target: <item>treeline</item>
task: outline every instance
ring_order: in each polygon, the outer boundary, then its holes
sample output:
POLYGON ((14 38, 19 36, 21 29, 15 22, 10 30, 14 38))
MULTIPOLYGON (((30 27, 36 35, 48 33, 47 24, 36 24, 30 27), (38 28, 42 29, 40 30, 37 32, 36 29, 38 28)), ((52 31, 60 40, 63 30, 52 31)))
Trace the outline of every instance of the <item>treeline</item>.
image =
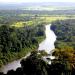
POLYGON ((16 9, 10 10, 12 9, 8 10, 9 9, 4 10, 0 10, 0 14, 3 15, 9 15, 7 14, 11 15, 9 14, 14 15, 16 15, 14 16, 21 14, 28 14, 37 15, 35 14, 40 15, 47 15, 45 14, 50 15, 75 15, 75 10, 73 9, 74 10, 70 9, 62 10, 62 7, 61 10, 55 10, 51 11, 45 10, 39 11, 41 10, 34 10, 30 9, 32 10, 26 9, 24 10, 20 9, 16 9))
POLYGON ((63 20, 59 21, 59 20, 52 23, 51 29, 54 31, 57 36, 57 42, 59 43, 60 42, 64 43, 69 46, 73 47, 75 50, 75 19, 69 19, 67 20, 63 20))
MULTIPOLYGON (((54 57, 55 55, 57 59, 55 62, 63 63, 65 65, 65 69, 68 70, 69 70, 73 71, 73 67, 74 68, 75 68, 75 23, 75 19, 69 19, 67 20, 63 20, 59 21, 59 20, 52 23, 51 29, 54 31, 57 37, 57 40, 55 44, 55 48, 56 48, 54 52, 53 53, 54 57)), ((74 69, 74 72, 75 70, 75 69, 74 69)))
POLYGON ((19 28, 9 26, 5 25, 1 26, 0 27, 0 66, 2 66, 2 65, 7 63, 11 61, 22 57, 26 55, 27 52, 28 54, 28 52, 36 49, 36 47, 37 49, 39 45, 39 41, 43 40, 45 36, 44 33, 44 29, 46 28, 42 25, 32 26, 26 26, 19 28))
POLYGON ((6 9, 6 11, 0 11, 0 26, 3 25, 11 25, 16 22, 20 21, 24 21, 23 22, 32 20, 36 17, 34 16, 35 17, 28 16, 30 15, 26 16, 20 16, 21 14, 16 13, 18 12, 13 12, 12 9, 9 13, 6 9))
POLYGON ((7 25, 9 24, 10 25, 14 23, 14 22, 23 21, 23 22, 35 19, 36 17, 39 18, 45 16, 43 17, 48 16, 53 16, 57 15, 55 16, 60 15, 58 16, 65 15, 67 17, 73 17, 73 16, 75 12, 74 10, 58 10, 50 11, 46 11, 32 10, 0 10, 0 25, 8 24, 7 25), (73 12, 72 13, 72 11, 73 11, 73 12))
POLYGON ((0 72, 0 75, 75 75, 75 70, 74 72, 75 69, 71 70, 73 71, 65 70, 65 65, 60 63, 54 63, 50 64, 46 63, 43 59, 42 61, 41 54, 39 54, 36 52, 31 52, 31 55, 25 59, 21 60, 20 65, 21 63, 21 67, 17 68, 16 71, 12 70, 10 70, 6 73, 8 74, 3 74, 3 72, 0 72))

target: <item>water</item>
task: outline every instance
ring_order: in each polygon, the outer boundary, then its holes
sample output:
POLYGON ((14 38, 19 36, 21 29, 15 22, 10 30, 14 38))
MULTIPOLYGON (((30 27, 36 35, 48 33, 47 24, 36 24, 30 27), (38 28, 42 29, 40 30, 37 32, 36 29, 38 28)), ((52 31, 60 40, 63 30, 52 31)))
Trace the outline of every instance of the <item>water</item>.
MULTIPOLYGON (((56 35, 54 33, 50 28, 51 24, 45 26, 46 30, 45 28, 46 39, 42 42, 39 44, 39 46, 38 50, 44 50, 49 54, 51 54, 54 48, 55 48, 54 43, 56 39, 56 35)), ((1 71, 5 73, 7 73, 7 71, 12 69, 15 70, 19 67, 21 67, 20 62, 22 58, 18 60, 16 60, 2 67, 0 70, 1 71)), ((53 59, 55 57, 49 56, 47 56, 47 58, 53 59)), ((25 58, 30 55, 30 54, 31 53, 27 54, 24 58, 25 58)), ((43 58, 46 62, 47 60, 45 56, 44 58, 43 56, 43 58)), ((50 64, 51 62, 48 61, 50 64)))
POLYGON ((56 40, 56 36, 54 32, 52 31, 50 27, 51 27, 51 24, 47 25, 44 27, 46 28, 45 31, 46 39, 42 42, 39 44, 39 46, 38 50, 41 51, 43 50, 49 54, 50 55, 42 57, 44 61, 45 61, 49 64, 51 64, 51 60, 55 59, 55 57, 51 55, 55 48, 54 44, 56 40), (49 59, 49 60, 48 61, 48 59, 49 59))
POLYGON ((0 71, 5 73, 6 74, 8 70, 12 70, 10 69, 16 70, 18 68, 16 67, 21 67, 20 63, 21 59, 20 60, 16 60, 4 66, 0 69, 0 71))
POLYGON ((29 52, 26 56, 18 60, 16 60, 8 64, 3 66, 0 70, 0 71, 5 73, 6 74, 8 70, 13 70, 11 69, 15 70, 19 67, 21 67, 20 61, 24 58, 27 58, 30 54, 29 52))
POLYGON ((42 42, 39 44, 39 46, 38 50, 42 51, 40 50, 45 50, 45 52, 48 52, 46 53, 51 54, 53 50, 54 48, 55 50, 55 48, 54 44, 56 40, 56 36, 52 30, 50 29, 51 25, 50 23, 49 25, 47 25, 45 26, 46 30, 45 31, 46 39, 42 42))

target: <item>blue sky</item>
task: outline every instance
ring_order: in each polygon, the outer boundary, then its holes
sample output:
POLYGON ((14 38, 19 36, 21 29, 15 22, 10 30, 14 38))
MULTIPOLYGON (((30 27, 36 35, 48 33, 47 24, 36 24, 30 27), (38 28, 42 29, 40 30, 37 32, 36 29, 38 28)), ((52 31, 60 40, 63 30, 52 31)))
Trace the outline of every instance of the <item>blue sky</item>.
POLYGON ((0 0, 0 4, 1 2, 4 3, 10 3, 11 2, 15 3, 28 2, 75 2, 75 0, 0 0))

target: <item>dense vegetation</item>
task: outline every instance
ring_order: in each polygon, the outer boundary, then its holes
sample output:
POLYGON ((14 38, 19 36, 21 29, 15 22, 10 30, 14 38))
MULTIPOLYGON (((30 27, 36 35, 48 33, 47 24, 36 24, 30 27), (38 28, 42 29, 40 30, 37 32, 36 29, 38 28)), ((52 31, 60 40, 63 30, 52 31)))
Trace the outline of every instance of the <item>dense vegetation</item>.
POLYGON ((32 15, 33 14, 24 14, 23 16, 21 15, 27 11, 17 10, 0 10, 0 67, 5 64, 7 64, 7 63, 16 59, 18 59, 24 56, 29 52, 36 49, 37 48, 38 48, 39 43, 45 38, 44 31, 45 30, 44 26, 43 26, 45 22, 43 24, 42 18, 38 17, 37 16, 36 14, 32 15))
POLYGON ((21 60, 20 65, 21 63, 21 67, 19 67, 15 70, 17 71, 11 70, 10 70, 6 73, 8 74, 3 74, 3 72, 0 72, 0 75, 74 75, 75 73, 74 69, 75 70, 74 68, 72 71, 69 71, 65 70, 65 65, 61 63, 57 62, 58 63, 52 63, 51 65, 47 63, 43 60, 42 61, 42 57, 41 56, 43 55, 36 53, 38 52, 31 52, 31 55, 29 56, 25 59, 21 60))
POLYGON ((45 37, 44 33, 45 27, 44 29, 44 24, 51 23, 52 23, 52 27, 51 28, 55 33, 57 36, 57 40, 55 44, 56 48, 53 54, 53 55, 57 57, 57 59, 52 61, 52 64, 50 65, 45 62, 35 53, 33 55, 33 53, 26 59, 21 62, 22 66, 23 67, 19 68, 15 71, 12 70, 7 73, 7 75, 11 75, 11 72, 13 75, 13 73, 17 75, 50 75, 66 75, 63 72, 63 71, 68 72, 66 71, 74 72, 75 68, 75 31, 75 15, 72 15, 74 14, 70 12, 70 14, 67 12, 63 13, 66 14, 68 13, 68 15, 64 16, 61 12, 63 11, 58 12, 55 16, 55 13, 58 11, 53 12, 55 11, 37 11, 19 10, 0 10, 0 67, 5 64, 16 59, 18 59, 24 56, 29 52, 34 51, 32 50, 37 50, 39 44, 44 38, 45 37), (69 19, 69 18, 73 18, 74 19, 69 19))
MULTIPOLYGON (((63 13, 63 15, 61 9, 60 12, 58 12, 58 10, 55 11, 37 11, 37 10, 34 10, 32 11, 32 10, 0 10, 0 25, 4 25, 5 23, 6 25, 12 25, 13 23, 16 23, 16 22, 26 22, 26 21, 33 21, 33 20, 36 21, 37 18, 39 20, 39 23, 41 21, 43 22, 44 21, 44 23, 49 20, 50 23, 52 21, 54 20, 54 21, 58 19, 75 18, 75 15, 73 14, 68 13, 65 9, 66 13, 67 13, 67 15, 63 13), (55 13, 57 12, 58 14, 55 13), (59 13, 61 13, 59 14, 59 13), (47 19, 47 20, 46 20, 47 19), (50 20, 49 19, 50 19, 50 20)), ((73 12, 72 12, 73 13, 73 12)))
POLYGON ((41 54, 40 55, 36 53, 38 52, 32 52, 30 56, 25 59, 24 58, 21 62, 21 67, 17 68, 16 71, 12 70, 10 70, 6 73, 8 74, 4 74, 1 72, 0 74, 3 75, 52 75, 56 74, 57 75, 61 75, 63 71, 62 69, 64 69, 64 65, 60 64, 60 63, 49 65, 43 60, 42 61, 41 54))
POLYGON ((37 47, 38 49, 38 43, 41 42, 41 39, 42 41, 45 36, 44 35, 44 26, 43 25, 31 26, 26 26, 21 28, 17 28, 5 25, 2 25, 0 28, 0 66, 2 66, 2 65, 7 63, 8 62, 21 57, 25 56, 25 54, 32 50, 36 49, 37 47))
MULTIPOLYGON (((57 35, 57 43, 60 43, 60 45, 67 45, 73 48, 73 49, 75 49, 75 32, 74 32, 75 31, 75 19, 61 20, 61 21, 56 21, 52 23, 51 29, 55 32, 56 35, 57 35), (63 44, 63 43, 65 43, 63 44), (62 44, 61 44, 62 43, 62 44)), ((61 48, 61 46, 59 46, 61 48)))
POLYGON ((19 10, 0 10, 0 66, 4 65, 2 64, 6 64, 6 63, 11 61, 22 57, 30 51, 33 50, 38 47, 38 45, 45 36, 44 33, 44 27, 43 25, 49 22, 49 23, 58 19, 65 19, 65 17, 61 15, 62 16, 58 16, 54 17, 55 16, 41 14, 38 10, 38 13, 37 11, 33 11, 19 10))
POLYGON ((53 54, 54 55, 58 58, 57 59, 55 62, 59 62, 65 64, 65 69, 68 70, 73 70, 71 69, 75 68, 75 19, 70 19, 66 20, 63 20, 59 21, 59 20, 52 23, 51 29, 54 31, 57 36, 57 40, 55 44, 56 48, 53 54))

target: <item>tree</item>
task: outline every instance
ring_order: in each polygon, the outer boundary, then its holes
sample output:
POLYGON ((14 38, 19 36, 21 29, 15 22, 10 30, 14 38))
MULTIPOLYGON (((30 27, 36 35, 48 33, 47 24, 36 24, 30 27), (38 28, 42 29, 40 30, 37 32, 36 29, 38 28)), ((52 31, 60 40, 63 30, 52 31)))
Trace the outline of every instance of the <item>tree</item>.
POLYGON ((31 53, 31 54, 28 58, 24 59, 21 61, 21 65, 25 74, 28 75, 47 75, 46 64, 41 58, 39 58, 37 54, 35 53, 37 52, 35 52, 31 53))

